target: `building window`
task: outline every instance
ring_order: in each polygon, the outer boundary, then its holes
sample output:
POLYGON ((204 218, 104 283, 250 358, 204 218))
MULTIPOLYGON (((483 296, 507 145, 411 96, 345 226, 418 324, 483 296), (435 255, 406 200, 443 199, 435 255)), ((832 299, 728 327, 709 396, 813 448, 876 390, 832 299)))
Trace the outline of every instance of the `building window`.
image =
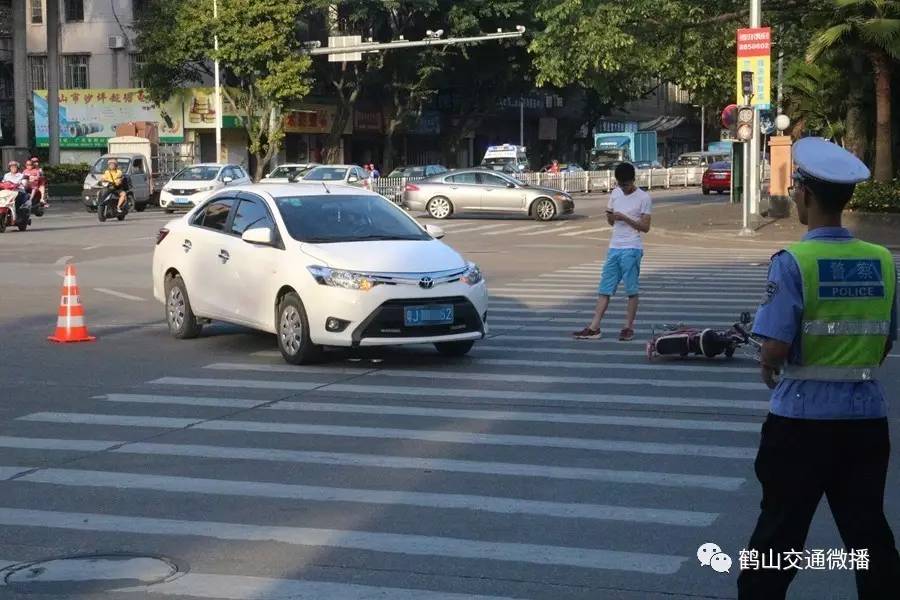
POLYGON ((84 22, 84 4, 83 0, 64 0, 65 18, 65 22, 84 22))
POLYGON ((148 0, 132 0, 132 6, 133 18, 137 20, 144 16, 148 7, 148 0))
POLYGON ((42 4, 43 0, 31 0, 31 22, 34 24, 39 24, 43 22, 43 8, 42 4))
POLYGON ((28 58, 29 64, 31 90, 36 90, 47 89, 47 56, 29 56, 28 58))
POLYGON ((62 66, 63 70, 61 87, 64 89, 85 89, 89 88, 89 55, 64 55, 62 58, 62 66))
POLYGON ((144 59, 142 55, 138 53, 134 53, 129 55, 130 63, 130 85, 134 88, 144 88, 144 83, 140 75, 140 70, 144 65, 144 59))

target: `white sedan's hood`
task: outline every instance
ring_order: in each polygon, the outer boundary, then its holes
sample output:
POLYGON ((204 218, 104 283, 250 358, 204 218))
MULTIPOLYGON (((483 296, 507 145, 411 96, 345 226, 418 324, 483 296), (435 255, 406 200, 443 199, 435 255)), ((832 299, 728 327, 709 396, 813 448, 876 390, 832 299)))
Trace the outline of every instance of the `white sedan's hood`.
POLYGON ((301 244, 302 251, 327 267, 373 273, 417 273, 441 271, 465 267, 466 261, 454 250, 437 240, 411 241, 371 241, 323 244, 301 244))
POLYGON ((201 181, 191 180, 190 181, 184 180, 171 180, 163 186, 166 191, 173 190, 191 190, 206 189, 211 186, 218 187, 216 180, 201 181))

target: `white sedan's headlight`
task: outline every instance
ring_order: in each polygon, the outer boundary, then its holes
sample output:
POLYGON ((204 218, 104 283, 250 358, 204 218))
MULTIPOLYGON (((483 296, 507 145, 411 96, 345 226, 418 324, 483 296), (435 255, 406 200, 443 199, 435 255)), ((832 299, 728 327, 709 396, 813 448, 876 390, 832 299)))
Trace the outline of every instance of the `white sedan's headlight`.
POLYGON ((199 188, 196 188, 195 191, 197 193, 211 191, 217 188, 216 187, 215 185, 210 185, 208 186, 203 187, 199 188))
POLYGON ((93 188, 94 186, 94 184, 88 183, 84 183, 83 185, 83 189, 85 190, 89 190, 93 188))
POLYGON ((327 267, 319 266, 309 266, 308 270, 320 285, 365 291, 372 289, 378 282, 365 274, 351 271, 341 270, 334 270, 327 267))
POLYGON ((473 263, 468 263, 468 269, 464 275, 459 279, 463 282, 473 286, 483 281, 484 278, 482 273, 477 265, 473 263))

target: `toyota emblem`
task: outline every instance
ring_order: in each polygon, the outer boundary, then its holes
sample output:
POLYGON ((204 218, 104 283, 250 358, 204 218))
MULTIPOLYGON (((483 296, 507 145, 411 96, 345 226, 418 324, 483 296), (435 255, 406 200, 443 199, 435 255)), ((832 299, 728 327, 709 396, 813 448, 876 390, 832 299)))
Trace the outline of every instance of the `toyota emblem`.
POLYGON ((434 282, 432 278, 425 276, 427 277, 422 277, 419 281, 419 286, 424 289, 430 289, 434 287, 434 282))

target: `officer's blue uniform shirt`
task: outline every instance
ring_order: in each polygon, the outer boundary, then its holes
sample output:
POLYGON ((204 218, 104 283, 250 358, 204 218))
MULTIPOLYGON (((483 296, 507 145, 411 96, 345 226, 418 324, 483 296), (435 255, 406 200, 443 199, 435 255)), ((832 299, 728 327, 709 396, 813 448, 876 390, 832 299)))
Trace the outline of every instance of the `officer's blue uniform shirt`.
MULTIPOLYGON (((885 418, 887 411, 885 396, 880 383, 876 381, 854 382, 831 382, 781 379, 771 397, 770 411, 778 416, 811 419, 885 418)), ((800 347, 800 328, 804 303, 800 270, 795 258, 787 252, 780 252, 774 256, 770 265, 766 295, 756 315, 753 334, 791 344, 789 363, 798 363, 800 347)), ((816 228, 805 236, 803 240, 841 240, 852 239, 850 232, 843 227, 816 228)), ((897 295, 895 290, 891 319, 890 340, 897 341, 897 295)))

